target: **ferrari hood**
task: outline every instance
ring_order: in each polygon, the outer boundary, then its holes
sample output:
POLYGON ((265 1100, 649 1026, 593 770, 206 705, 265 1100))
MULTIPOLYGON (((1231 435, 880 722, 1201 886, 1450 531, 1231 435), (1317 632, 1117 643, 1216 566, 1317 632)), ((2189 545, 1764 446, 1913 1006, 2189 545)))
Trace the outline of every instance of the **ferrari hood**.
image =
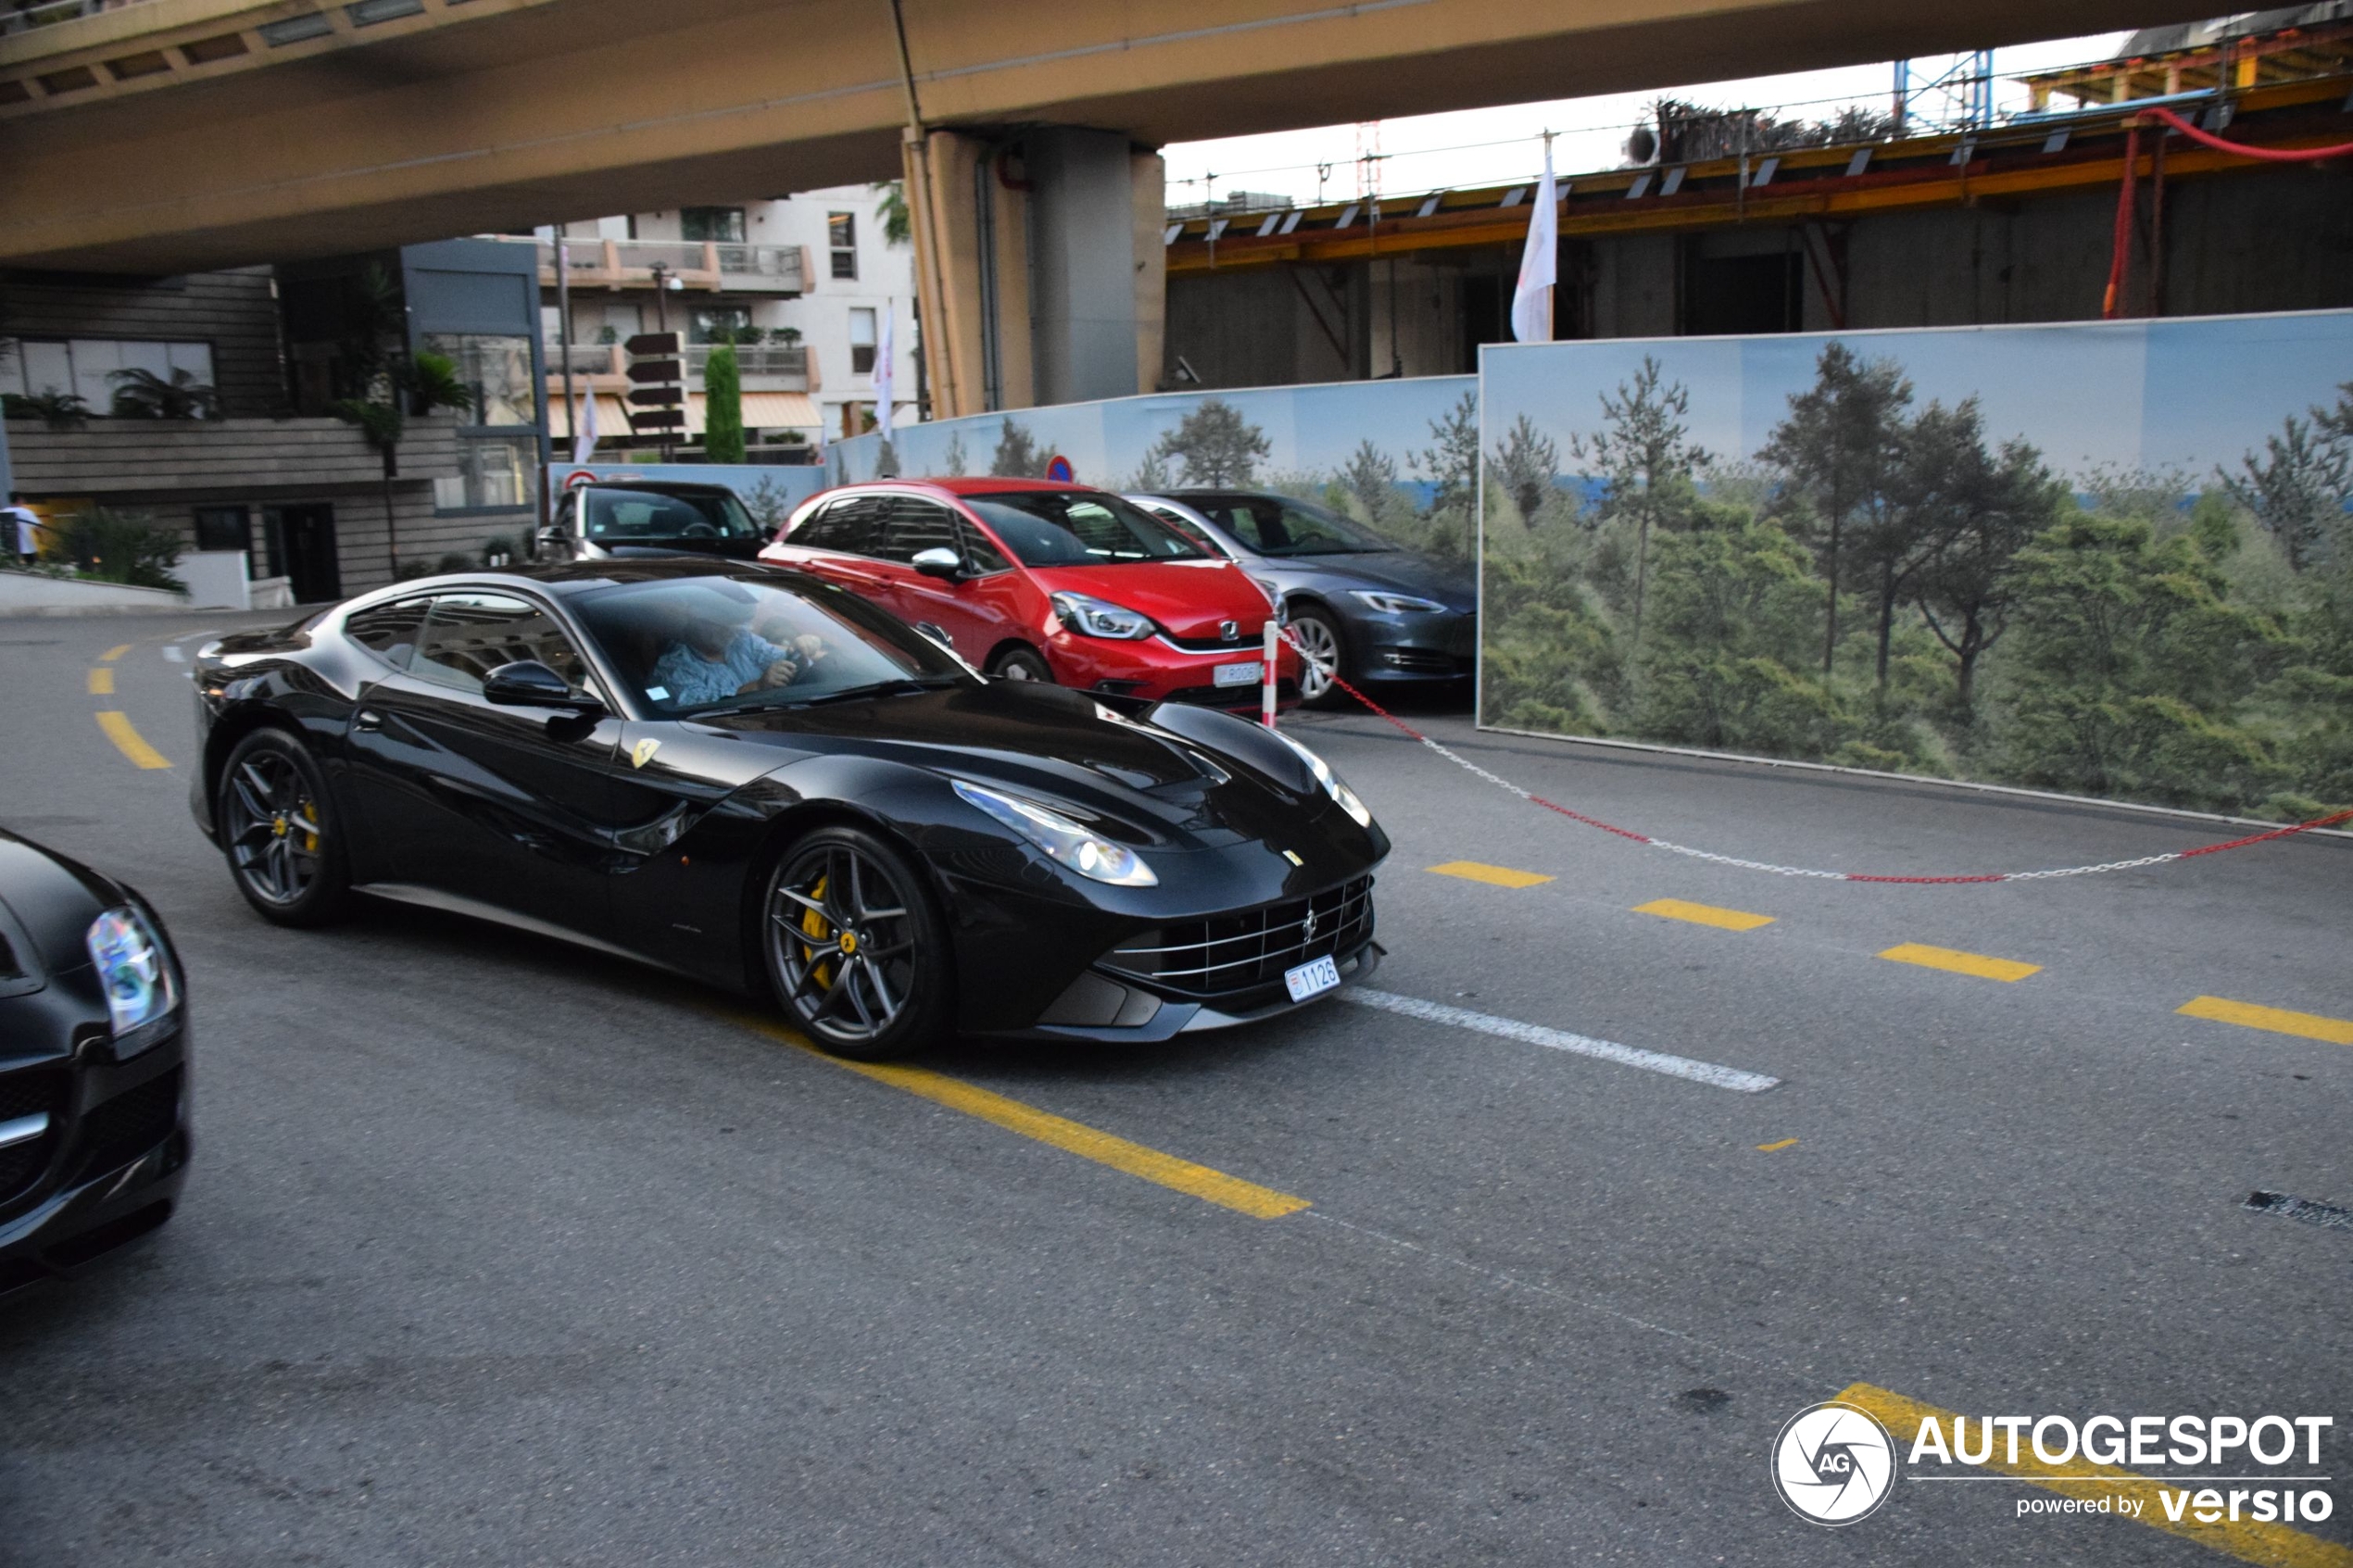
POLYGON ((870 757, 1006 789, 1135 828, 1163 844, 1207 847, 1260 837, 1328 801, 1298 757, 1276 740, 1255 736, 1248 723, 1198 709, 1153 709, 1135 721, 1115 713, 1081 691, 1024 683, 992 682, 983 684, 795 709, 752 710, 705 721, 748 742, 771 744, 794 755, 778 760, 781 769, 812 755, 870 757), (1152 721, 1163 711, 1172 721, 1167 727, 1152 721))
POLYGON ((1270 610, 1265 596, 1237 564, 1224 559, 1189 559, 1099 566, 1064 566, 1031 569, 1030 576, 1048 592, 1070 591, 1106 600, 1147 616, 1176 638, 1214 640, 1223 637, 1223 622, 1236 621, 1238 641, 1254 641, 1270 610))

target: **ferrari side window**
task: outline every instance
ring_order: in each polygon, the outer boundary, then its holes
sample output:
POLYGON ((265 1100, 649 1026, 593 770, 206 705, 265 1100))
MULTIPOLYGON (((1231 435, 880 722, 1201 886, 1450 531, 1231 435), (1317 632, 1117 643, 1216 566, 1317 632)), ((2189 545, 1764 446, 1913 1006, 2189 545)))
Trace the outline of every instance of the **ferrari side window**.
POLYGON ((532 659, 548 666, 577 690, 587 680, 587 669, 565 632, 544 608, 505 595, 460 592, 435 596, 409 671, 417 677, 469 692, 478 692, 487 672, 508 663, 532 659))
POLYGON ((344 621, 344 633, 397 670, 407 669, 431 601, 422 596, 382 605, 351 614, 344 621))

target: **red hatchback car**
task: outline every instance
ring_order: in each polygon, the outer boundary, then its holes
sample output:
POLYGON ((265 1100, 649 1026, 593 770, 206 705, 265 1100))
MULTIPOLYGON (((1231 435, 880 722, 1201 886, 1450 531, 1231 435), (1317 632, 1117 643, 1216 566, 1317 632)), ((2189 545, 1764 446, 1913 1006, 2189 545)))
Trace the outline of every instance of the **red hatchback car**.
MULTIPOLYGON (((1083 486, 1007 477, 878 482, 827 491, 805 503, 759 558, 796 567, 849 589, 950 643, 969 663, 993 676, 1045 681, 1145 699, 1255 709, 1261 701, 1263 627, 1277 613, 1267 596, 1239 566, 1114 494, 1083 486)), ((1286 645, 1277 659, 1278 702, 1288 707, 1297 696, 1298 655, 1286 645)))

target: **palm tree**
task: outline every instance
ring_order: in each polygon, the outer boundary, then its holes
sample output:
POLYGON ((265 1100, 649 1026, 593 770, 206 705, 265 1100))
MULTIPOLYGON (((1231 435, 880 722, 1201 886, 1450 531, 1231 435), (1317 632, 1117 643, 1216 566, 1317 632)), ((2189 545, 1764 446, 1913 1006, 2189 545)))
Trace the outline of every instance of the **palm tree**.
POLYGON ((146 369, 133 368, 111 372, 108 379, 115 384, 110 410, 114 417, 167 420, 209 419, 220 417, 220 399, 215 386, 197 381, 186 368, 172 369, 169 381, 146 369))

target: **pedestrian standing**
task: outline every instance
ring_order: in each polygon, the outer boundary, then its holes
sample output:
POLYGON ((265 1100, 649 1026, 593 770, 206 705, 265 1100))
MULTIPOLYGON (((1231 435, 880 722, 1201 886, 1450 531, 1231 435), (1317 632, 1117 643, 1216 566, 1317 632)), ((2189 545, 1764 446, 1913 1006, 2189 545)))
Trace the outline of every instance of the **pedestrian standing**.
POLYGON ((39 554, 39 531, 43 525, 38 514, 26 505, 22 494, 11 492, 6 508, 0 508, 0 539, 4 539, 20 565, 30 567, 37 561, 39 554))

